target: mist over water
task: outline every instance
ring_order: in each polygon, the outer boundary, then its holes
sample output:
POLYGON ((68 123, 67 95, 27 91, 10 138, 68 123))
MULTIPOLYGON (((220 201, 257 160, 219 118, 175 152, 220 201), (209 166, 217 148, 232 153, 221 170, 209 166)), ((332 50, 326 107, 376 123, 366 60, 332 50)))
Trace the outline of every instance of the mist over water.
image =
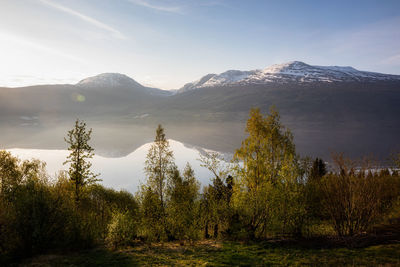
MULTIPOLYGON (((140 184, 145 182, 145 178, 144 165, 147 153, 152 143, 148 143, 143 145, 125 157, 111 158, 95 155, 92 160, 92 169, 94 173, 100 173, 99 178, 103 180, 100 182, 104 185, 118 190, 123 189, 133 193, 137 191, 140 184)), ((69 154, 69 150, 55 150, 33 149, 20 149, 16 148, 7 150, 22 160, 35 158, 47 163, 46 170, 51 177, 55 177, 60 170, 67 170, 68 166, 63 164, 69 154)), ((174 140, 169 140, 170 146, 174 154, 176 164, 181 172, 182 172, 187 162, 189 162, 194 170, 196 177, 200 182, 202 186, 207 185, 213 176, 211 172, 205 168, 200 166, 200 153, 198 149, 194 148, 190 148, 179 142, 174 140)))

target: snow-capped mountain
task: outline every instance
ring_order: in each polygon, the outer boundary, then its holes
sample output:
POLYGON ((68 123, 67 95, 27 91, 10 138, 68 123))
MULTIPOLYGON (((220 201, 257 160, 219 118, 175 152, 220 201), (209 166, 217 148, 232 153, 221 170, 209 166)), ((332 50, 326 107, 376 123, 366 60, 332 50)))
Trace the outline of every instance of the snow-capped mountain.
POLYGON ((197 88, 206 87, 218 86, 222 85, 231 84, 236 82, 240 82, 241 80, 245 79, 256 72, 257 71, 245 71, 233 70, 229 70, 225 72, 218 75, 219 74, 208 74, 203 77, 199 80, 194 82, 185 84, 178 92, 180 92, 189 91, 197 88))
POLYGON ((135 80, 124 74, 116 73, 104 73, 95 76, 86 78, 77 83, 76 86, 83 88, 100 88, 104 89, 111 88, 118 88, 133 89, 137 91, 141 91, 152 95, 167 96, 175 93, 167 90, 156 89, 156 88, 146 87, 135 81, 135 80))
POLYGON ((118 73, 104 73, 95 76, 86 78, 77 83, 76 85, 82 87, 88 88, 92 88, 97 87, 95 88, 114 87, 143 87, 143 86, 131 78, 126 75, 118 73))
POLYGON ((203 77, 199 80, 191 83, 186 84, 177 92, 184 92, 199 88, 221 86, 231 86, 255 84, 282 83, 301 82, 299 83, 322 82, 355 82, 378 81, 400 81, 400 75, 391 75, 364 71, 360 71, 348 66, 344 67, 338 66, 314 66, 298 61, 293 61, 286 63, 273 65, 264 69, 248 71, 229 70, 220 74, 209 74, 203 77))

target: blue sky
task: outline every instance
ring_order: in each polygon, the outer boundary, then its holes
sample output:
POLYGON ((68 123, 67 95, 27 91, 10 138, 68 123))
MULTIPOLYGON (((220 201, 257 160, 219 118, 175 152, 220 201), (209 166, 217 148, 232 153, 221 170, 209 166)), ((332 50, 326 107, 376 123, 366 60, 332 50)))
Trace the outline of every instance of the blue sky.
POLYGON ((105 72, 118 72, 126 74, 143 84, 168 89, 175 89, 208 73, 219 73, 229 69, 247 70, 264 68, 273 64, 299 60, 314 65, 335 65, 352 66, 359 69, 400 75, 400 1, 318 1, 282 0, 278 1, 234 0, 17 0, 0 0, 0 7, 0 86, 15 86, 49 83, 75 83, 83 78, 105 72))

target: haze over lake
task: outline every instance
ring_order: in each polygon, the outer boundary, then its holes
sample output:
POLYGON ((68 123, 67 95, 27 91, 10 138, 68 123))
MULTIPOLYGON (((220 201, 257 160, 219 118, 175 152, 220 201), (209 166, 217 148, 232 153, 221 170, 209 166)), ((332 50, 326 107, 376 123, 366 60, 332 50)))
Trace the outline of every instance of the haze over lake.
MULTIPOLYGON (((146 143, 127 156, 116 158, 111 158, 95 155, 91 161, 93 165, 92 169, 94 173, 100 173, 99 179, 102 179, 102 184, 108 187, 111 187, 118 190, 123 189, 133 193, 137 191, 140 184, 145 182, 145 178, 144 165, 147 153, 152 143, 146 143)), ((196 177, 200 182, 202 186, 208 184, 213 176, 211 172, 205 168, 200 166, 200 151, 203 149, 191 148, 182 143, 174 140, 169 140, 170 146, 175 158, 175 162, 180 170, 183 170, 188 161, 194 169, 196 177)), ((46 169, 49 175, 53 177, 61 170, 67 170, 68 166, 63 164, 69 154, 69 150, 22 149, 16 148, 14 149, 8 149, 13 155, 18 157, 22 160, 35 158, 47 163, 46 169)))

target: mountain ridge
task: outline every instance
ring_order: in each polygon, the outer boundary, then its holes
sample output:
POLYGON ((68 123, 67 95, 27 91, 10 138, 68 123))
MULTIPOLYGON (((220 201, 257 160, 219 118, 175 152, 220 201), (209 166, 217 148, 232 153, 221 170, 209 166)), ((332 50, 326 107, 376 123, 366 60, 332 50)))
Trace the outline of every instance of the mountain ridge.
POLYGON ((172 90, 166 90, 158 88, 144 86, 132 78, 125 74, 108 72, 85 78, 74 84, 42 84, 18 87, 2 87, 5 88, 16 88, 57 85, 58 86, 76 86, 83 89, 106 88, 132 88, 142 91, 146 91, 151 94, 165 96, 169 96, 201 88, 211 87, 270 84, 275 83, 304 83, 321 82, 325 83, 340 82, 364 82, 387 81, 400 81, 400 75, 382 73, 358 70, 350 66, 328 66, 310 65, 300 61, 292 61, 284 63, 272 65, 263 69, 247 70, 228 70, 218 74, 212 73, 207 74, 195 81, 186 83, 181 88, 172 90))
POLYGON ((385 74, 381 73, 358 70, 350 66, 324 66, 310 65, 300 61, 293 61, 285 63, 272 65, 263 69, 252 70, 248 71, 229 70, 219 74, 208 74, 196 81, 186 84, 177 91, 180 93, 201 88, 210 87, 231 86, 257 84, 280 83, 288 83, 295 82, 299 83, 322 82, 362 82, 385 81, 400 81, 400 75, 385 74))

